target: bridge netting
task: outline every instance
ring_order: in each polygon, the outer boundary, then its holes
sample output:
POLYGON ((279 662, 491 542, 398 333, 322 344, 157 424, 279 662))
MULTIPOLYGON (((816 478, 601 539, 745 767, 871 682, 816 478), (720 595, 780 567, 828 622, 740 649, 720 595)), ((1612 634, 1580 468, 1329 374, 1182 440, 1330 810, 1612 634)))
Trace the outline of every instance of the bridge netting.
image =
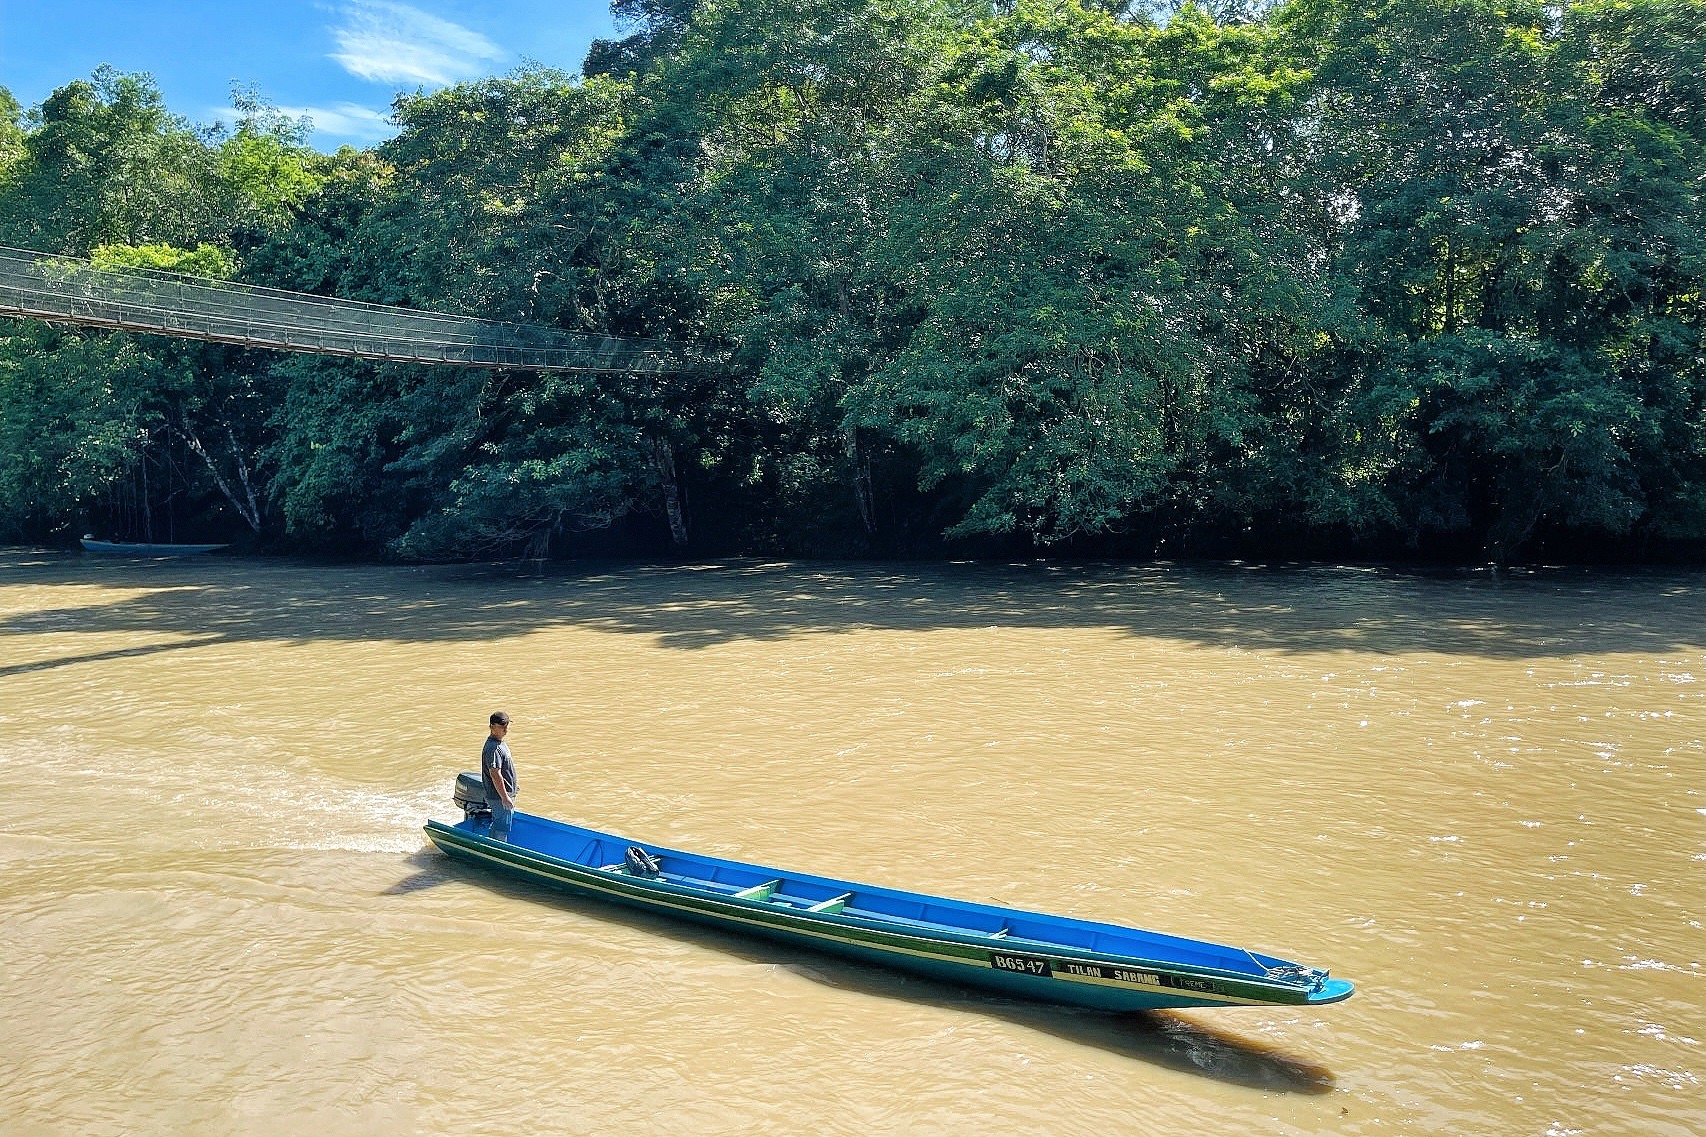
POLYGON ((408 363, 553 371, 664 373, 686 368, 683 346, 664 341, 578 335, 551 328, 375 304, 139 268, 114 268, 75 258, 0 246, 0 314, 269 349, 408 363))

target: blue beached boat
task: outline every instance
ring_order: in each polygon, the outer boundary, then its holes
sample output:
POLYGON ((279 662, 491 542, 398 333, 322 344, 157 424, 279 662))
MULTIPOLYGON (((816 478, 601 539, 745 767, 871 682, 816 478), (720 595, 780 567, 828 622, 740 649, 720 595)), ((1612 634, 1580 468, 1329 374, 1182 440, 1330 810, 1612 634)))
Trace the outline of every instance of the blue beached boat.
POLYGON ((885 966, 1019 997, 1108 1010, 1236 1006, 1316 1006, 1349 999, 1354 985, 1320 970, 1242 949, 1102 923, 990 906, 813 876, 632 842, 616 835, 517 812, 507 843, 485 836, 485 799, 478 774, 462 774, 457 781, 456 800, 466 811, 462 823, 427 822, 426 836, 446 854, 523 880, 885 966))
POLYGON ((143 543, 102 541, 89 537, 85 537, 80 540, 84 550, 91 553, 144 558, 177 557, 205 554, 226 548, 226 544, 143 543))

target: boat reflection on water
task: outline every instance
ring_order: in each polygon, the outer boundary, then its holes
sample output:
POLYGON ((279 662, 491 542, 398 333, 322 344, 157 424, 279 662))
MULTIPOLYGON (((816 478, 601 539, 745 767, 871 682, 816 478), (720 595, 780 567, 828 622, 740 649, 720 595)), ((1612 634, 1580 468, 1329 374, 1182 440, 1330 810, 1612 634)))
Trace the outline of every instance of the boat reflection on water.
POLYGON ((1263 1090, 1309 1094, 1327 1094, 1335 1088, 1336 1079, 1330 1069, 1286 1052, 1271 1043, 1247 1038, 1218 1026, 1186 1018, 1182 1012, 1158 1010, 1116 1013, 1080 1013, 1030 1014, 1031 1008, 1002 1016, 1064 1039, 1225 1083, 1263 1090))
POLYGON ((777 966, 813 981, 874 996, 904 1000, 998 1018, 1070 1042, 1225 1083, 1268 1091, 1323 1095, 1334 1090, 1337 1081, 1331 1069, 1289 1053, 1276 1045, 1186 1016, 1193 1012, 1154 1010, 1114 1012, 1058 1006, 994 997, 924 977, 906 976, 841 960, 814 960, 809 964, 781 962, 777 966))

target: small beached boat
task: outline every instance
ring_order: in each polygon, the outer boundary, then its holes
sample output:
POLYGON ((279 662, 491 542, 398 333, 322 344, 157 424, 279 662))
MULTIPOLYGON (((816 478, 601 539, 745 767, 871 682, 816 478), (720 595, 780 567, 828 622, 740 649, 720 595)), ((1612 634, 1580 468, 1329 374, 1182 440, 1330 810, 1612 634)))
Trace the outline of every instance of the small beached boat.
POLYGON ((517 812, 507 843, 486 836, 485 805, 479 774, 463 774, 457 779, 456 800, 466 813, 461 823, 427 822, 427 837, 446 854, 523 880, 666 914, 1018 997, 1111 1010, 1235 1006, 1315 1006, 1350 998, 1354 985, 1320 970, 1242 949, 1131 928, 911 893, 693 854, 517 812))
POLYGON ((227 544, 190 544, 113 542, 96 540, 90 537, 80 539, 84 550, 91 553, 149 558, 189 556, 213 552, 227 547, 227 544))

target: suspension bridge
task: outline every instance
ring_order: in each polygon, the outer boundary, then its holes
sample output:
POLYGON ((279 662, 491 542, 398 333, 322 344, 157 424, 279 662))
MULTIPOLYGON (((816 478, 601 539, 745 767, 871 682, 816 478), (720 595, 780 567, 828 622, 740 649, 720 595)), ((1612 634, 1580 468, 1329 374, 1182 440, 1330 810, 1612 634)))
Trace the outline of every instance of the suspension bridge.
POLYGON ((76 258, 0 246, 0 316, 11 316, 277 350, 406 363, 541 371, 666 373, 688 369, 685 346, 665 341, 579 335, 557 329, 376 304, 138 268, 115 268, 76 258))

